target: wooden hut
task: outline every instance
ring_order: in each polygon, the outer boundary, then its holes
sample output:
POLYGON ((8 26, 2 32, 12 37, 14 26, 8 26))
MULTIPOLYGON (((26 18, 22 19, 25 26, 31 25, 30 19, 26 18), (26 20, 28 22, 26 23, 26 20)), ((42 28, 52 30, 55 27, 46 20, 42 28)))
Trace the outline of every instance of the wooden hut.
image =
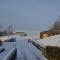
POLYGON ((48 31, 44 31, 40 33, 40 38, 43 39, 48 37, 49 35, 48 36, 48 31))

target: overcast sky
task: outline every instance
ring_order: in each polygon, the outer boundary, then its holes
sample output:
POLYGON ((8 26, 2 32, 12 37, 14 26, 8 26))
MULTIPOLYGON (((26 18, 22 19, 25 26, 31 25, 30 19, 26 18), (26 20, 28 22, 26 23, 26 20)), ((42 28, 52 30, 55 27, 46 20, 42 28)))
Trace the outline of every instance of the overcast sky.
POLYGON ((6 26, 11 25, 13 25, 16 30, 24 31, 22 30, 31 31, 39 31, 46 30, 54 24, 52 23, 54 23, 58 16, 60 16, 60 0, 0 0, 0 25, 6 26))

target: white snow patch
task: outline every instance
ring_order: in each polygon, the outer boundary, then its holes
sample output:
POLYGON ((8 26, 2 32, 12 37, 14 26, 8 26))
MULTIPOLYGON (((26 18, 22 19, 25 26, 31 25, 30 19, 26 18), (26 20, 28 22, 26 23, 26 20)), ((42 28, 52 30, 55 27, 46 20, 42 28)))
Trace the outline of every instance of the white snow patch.
POLYGON ((45 39, 41 39, 33 42, 39 43, 38 44, 43 47, 48 46, 56 46, 60 47, 60 35, 54 35, 56 36, 52 36, 45 39))

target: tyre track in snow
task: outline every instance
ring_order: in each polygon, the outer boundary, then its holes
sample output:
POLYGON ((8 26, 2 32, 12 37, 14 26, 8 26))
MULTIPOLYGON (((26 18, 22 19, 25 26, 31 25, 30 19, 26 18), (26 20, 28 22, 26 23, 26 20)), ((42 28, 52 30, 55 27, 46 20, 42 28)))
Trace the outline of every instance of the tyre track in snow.
POLYGON ((16 48, 20 51, 18 52, 23 51, 21 53, 24 59, 27 60, 42 60, 39 58, 41 57, 37 55, 36 52, 37 51, 33 51, 35 50, 33 49, 38 50, 34 48, 34 49, 30 47, 32 47, 34 46, 26 41, 20 41, 22 42, 18 42, 17 46, 18 48, 16 48), (20 47, 18 47, 18 46, 19 46, 20 47))

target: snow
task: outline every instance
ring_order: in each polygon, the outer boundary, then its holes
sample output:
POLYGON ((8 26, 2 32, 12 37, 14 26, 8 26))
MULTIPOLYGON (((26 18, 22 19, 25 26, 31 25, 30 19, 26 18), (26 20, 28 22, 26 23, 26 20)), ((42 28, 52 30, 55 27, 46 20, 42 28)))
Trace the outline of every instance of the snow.
POLYGON ((17 55, 18 53, 17 58, 17 60, 21 60, 19 59, 24 60, 45 60, 46 59, 42 54, 42 52, 35 47, 32 43, 28 43, 27 40, 21 40, 16 42, 18 43, 16 45, 18 50, 17 55))
POLYGON ((13 44, 12 46, 8 44, 4 44, 0 47, 5 48, 5 52, 4 50, 1 54, 0 52, 0 60, 4 60, 2 59, 5 58, 9 52, 13 47, 13 44))
POLYGON ((31 36, 21 37, 18 35, 11 35, 13 36, 8 36, 10 37, 6 36, 0 37, 3 41, 7 39, 14 38, 16 38, 16 42, 4 42, 2 46, 3 47, 6 49, 3 53, 0 54, 0 60, 2 60, 2 58, 6 56, 11 49, 15 46, 17 49, 17 59, 15 60, 47 60, 42 53, 42 51, 38 50, 32 43, 28 43, 28 39, 35 40, 35 42, 38 38, 39 40, 39 36, 31 36))
POLYGON ((12 35, 8 36, 1 36, 0 39, 2 41, 8 40, 12 38, 15 38, 15 35, 12 35))
POLYGON ((23 37, 18 35, 14 35, 14 36, 16 39, 17 40, 28 40, 28 39, 32 40, 36 40, 40 39, 38 35, 36 36, 37 35, 31 36, 27 36, 23 37))
POLYGON ((56 46, 60 47, 60 35, 54 35, 56 36, 52 36, 45 39, 41 39, 34 42, 36 42, 41 46, 43 47, 48 46, 56 46))
POLYGON ((12 48, 9 52, 3 59, 3 60, 7 60, 11 58, 9 57, 11 57, 14 52, 15 54, 15 48, 12 48))
MULTIPOLYGON (((42 51, 38 50, 32 43, 28 43, 28 40, 24 39, 23 40, 18 40, 19 39, 20 39, 20 37, 16 40, 18 41, 14 42, 6 42, 8 43, 4 42, 2 47, 5 47, 6 51, 4 51, 4 52, 0 54, 0 58, 3 58, 9 51, 12 47, 13 48, 14 45, 16 45, 17 51, 17 59, 15 60, 47 60, 42 53, 42 51), (1 56, 2 56, 3 57, 1 57, 1 56)), ((22 36, 21 38, 22 39, 22 36)), ((2 59, 0 59, 0 60, 1 60, 2 59)))
POLYGON ((38 35, 30 36, 20 37, 22 36, 16 35, 12 35, 8 36, 4 36, 0 37, 0 40, 3 41, 8 40, 12 38, 16 38, 18 40, 30 39, 31 40, 36 40, 40 39, 38 35))
POLYGON ((35 40, 40 39, 38 35, 33 35, 35 36, 28 36, 24 38, 26 39, 35 40))
MULTIPOLYGON (((42 53, 42 51, 38 50, 32 43, 28 43, 28 39, 31 39, 38 44, 43 47, 50 46, 56 46, 60 47, 60 35, 57 35, 49 37, 45 39, 39 39, 39 37, 37 36, 33 36, 21 37, 17 35, 13 35, 15 36, 9 36, 11 37, 9 38, 14 37, 16 38, 16 42, 12 42, 4 43, 3 47, 7 48, 6 49, 6 51, 3 51, 5 52, 0 54, 0 59, 3 58, 12 47, 12 46, 16 46, 17 48, 17 60, 47 60, 42 53)), ((7 37, 2 37, 5 38, 7 37)))

